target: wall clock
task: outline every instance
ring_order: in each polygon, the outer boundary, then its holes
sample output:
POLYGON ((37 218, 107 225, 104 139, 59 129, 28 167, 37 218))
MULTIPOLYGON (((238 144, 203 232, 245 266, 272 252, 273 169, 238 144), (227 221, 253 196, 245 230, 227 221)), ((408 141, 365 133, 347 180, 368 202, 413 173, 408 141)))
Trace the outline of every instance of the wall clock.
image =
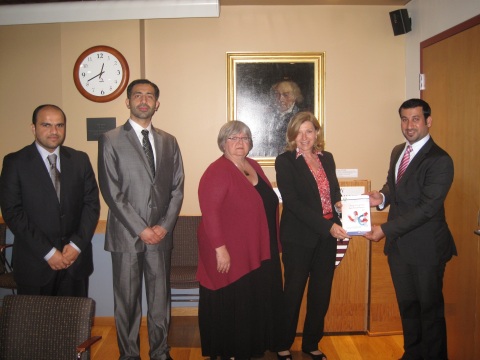
POLYGON ((106 102, 114 100, 122 94, 126 87, 129 79, 129 69, 127 61, 121 53, 112 47, 102 45, 92 47, 84 51, 78 58, 75 64, 73 72, 73 76, 75 84, 79 92, 86 98, 95 102, 106 102))

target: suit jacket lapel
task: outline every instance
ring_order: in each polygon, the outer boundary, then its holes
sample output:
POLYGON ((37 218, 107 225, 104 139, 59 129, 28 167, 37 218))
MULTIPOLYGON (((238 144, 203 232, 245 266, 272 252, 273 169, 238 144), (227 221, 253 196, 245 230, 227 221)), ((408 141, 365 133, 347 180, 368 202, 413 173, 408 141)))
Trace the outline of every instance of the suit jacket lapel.
POLYGON ((293 160, 295 165, 306 181, 311 189, 312 193, 318 198, 318 201, 320 201, 320 195, 318 189, 317 184, 303 156, 298 156, 300 157, 296 158, 296 153, 294 150, 292 154, 293 156, 293 160))
POLYGON ((71 160, 71 155, 62 145, 60 148, 60 165, 61 169, 60 184, 60 198, 62 203, 65 195, 70 193, 72 185, 72 176, 74 173, 74 171, 71 160))
POLYGON ((163 150, 162 144, 163 145, 162 137, 158 130, 152 126, 152 133, 154 140, 155 155, 156 167, 156 174, 161 167, 160 160, 164 157, 162 156, 163 150))
POLYGON ((153 175, 151 172, 150 166, 149 166, 147 158, 143 149, 143 147, 138 138, 137 135, 130 124, 128 120, 124 126, 124 128, 126 135, 127 140, 131 143, 133 148, 134 148, 138 155, 139 159, 143 164, 147 172, 153 181, 153 175))
MULTIPOLYGON (((403 176, 399 183, 400 184, 406 179, 413 174, 426 156, 433 144, 433 141, 431 137, 425 144, 418 152, 415 156, 410 162, 405 171, 403 176)), ((401 153, 402 152, 397 156, 399 157, 401 153)), ((397 157, 397 161, 398 163, 398 159, 397 157)))
POLYGON ((404 174, 404 176, 410 176, 418 167, 422 162, 431 148, 433 144, 433 140, 430 138, 424 146, 422 147, 411 161, 404 174))
POLYGON ((34 142, 30 147, 30 157, 32 164, 31 168, 32 174, 32 177, 34 173, 36 178, 36 179, 41 185, 44 189, 45 192, 49 193, 57 199, 57 197, 55 189, 49 173, 46 167, 45 163, 40 154, 34 142), (38 179, 36 176, 38 173, 38 179))
POLYGON ((396 171, 396 165, 398 162, 406 143, 399 145, 397 145, 394 149, 391 158, 391 162, 389 172, 389 176, 392 180, 393 184, 396 185, 396 174, 395 169, 396 171))

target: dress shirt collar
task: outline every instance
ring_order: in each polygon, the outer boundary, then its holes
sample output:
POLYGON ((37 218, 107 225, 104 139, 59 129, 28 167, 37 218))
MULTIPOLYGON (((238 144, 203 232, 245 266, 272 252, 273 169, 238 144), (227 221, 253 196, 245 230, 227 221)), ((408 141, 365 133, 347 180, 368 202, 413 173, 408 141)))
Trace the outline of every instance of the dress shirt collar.
POLYGON ((137 123, 131 119, 129 119, 129 122, 136 134, 136 135, 142 145, 143 138, 143 134, 140 132, 143 130, 148 130, 149 132, 149 136, 148 136, 152 146, 153 149, 154 145, 152 130, 152 125, 150 121, 149 125, 145 128, 144 128, 137 123))
POLYGON ((153 153, 154 159, 154 163, 156 163, 157 157, 156 151, 155 148, 155 143, 152 130, 153 128, 151 122, 149 124, 146 128, 144 128, 137 123, 131 119, 129 119, 129 123, 131 124, 133 130, 134 130, 141 145, 143 144, 143 134, 140 132, 143 130, 148 130, 149 132, 148 136, 153 153))
POLYGON ((406 143, 405 148, 403 152, 405 152, 407 146, 410 145, 412 146, 412 150, 410 154, 410 159, 412 159, 418 152, 428 141, 430 139, 430 135, 428 133, 425 137, 418 141, 412 144, 409 144, 409 142, 406 143))
MULTIPOLYGON (((297 160, 300 156, 304 156, 304 154, 302 150, 297 147, 296 150, 296 158, 297 160)), ((323 156, 323 154, 320 150, 319 152, 318 150, 317 155, 319 155, 323 156)))
POLYGON ((36 147, 39 152, 42 159, 47 169, 50 169, 50 164, 47 159, 48 155, 55 154, 57 155, 57 160, 56 162, 57 168, 60 172, 60 146, 59 146, 52 152, 47 151, 47 150, 40 145, 36 140, 35 143, 36 147))
POLYGON ((144 128, 137 123, 131 119, 129 119, 129 122, 132 127, 137 135, 138 136, 141 138, 144 136, 141 133, 142 130, 148 130, 150 134, 149 135, 151 134, 151 130, 152 126, 150 121, 149 125, 145 128, 144 128))

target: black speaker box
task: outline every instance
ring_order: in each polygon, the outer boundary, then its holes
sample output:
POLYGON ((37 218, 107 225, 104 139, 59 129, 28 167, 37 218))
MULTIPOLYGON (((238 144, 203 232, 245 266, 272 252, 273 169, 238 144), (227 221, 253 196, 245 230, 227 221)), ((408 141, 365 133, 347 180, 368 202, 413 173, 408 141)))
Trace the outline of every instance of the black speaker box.
POLYGON ((411 18, 409 17, 407 9, 401 9, 390 12, 390 18, 393 30, 395 36, 407 33, 411 31, 411 18))

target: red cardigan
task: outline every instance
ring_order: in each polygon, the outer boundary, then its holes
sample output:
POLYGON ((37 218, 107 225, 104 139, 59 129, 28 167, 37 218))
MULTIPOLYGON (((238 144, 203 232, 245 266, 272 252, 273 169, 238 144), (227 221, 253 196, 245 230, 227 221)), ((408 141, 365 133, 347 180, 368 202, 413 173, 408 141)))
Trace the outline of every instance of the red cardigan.
MULTIPOLYGON (((222 156, 206 169, 200 181, 198 192, 202 218, 198 231, 199 257, 197 277, 201 285, 209 289, 214 290, 227 286, 253 270, 257 269, 262 261, 270 258, 270 250, 269 231, 262 199, 255 188, 230 160, 222 156), (220 274, 217 270, 217 265, 215 249, 225 244, 231 258, 231 266, 228 274, 220 274)), ((247 160, 261 177, 270 185, 270 182, 257 162, 247 157, 247 160)))

